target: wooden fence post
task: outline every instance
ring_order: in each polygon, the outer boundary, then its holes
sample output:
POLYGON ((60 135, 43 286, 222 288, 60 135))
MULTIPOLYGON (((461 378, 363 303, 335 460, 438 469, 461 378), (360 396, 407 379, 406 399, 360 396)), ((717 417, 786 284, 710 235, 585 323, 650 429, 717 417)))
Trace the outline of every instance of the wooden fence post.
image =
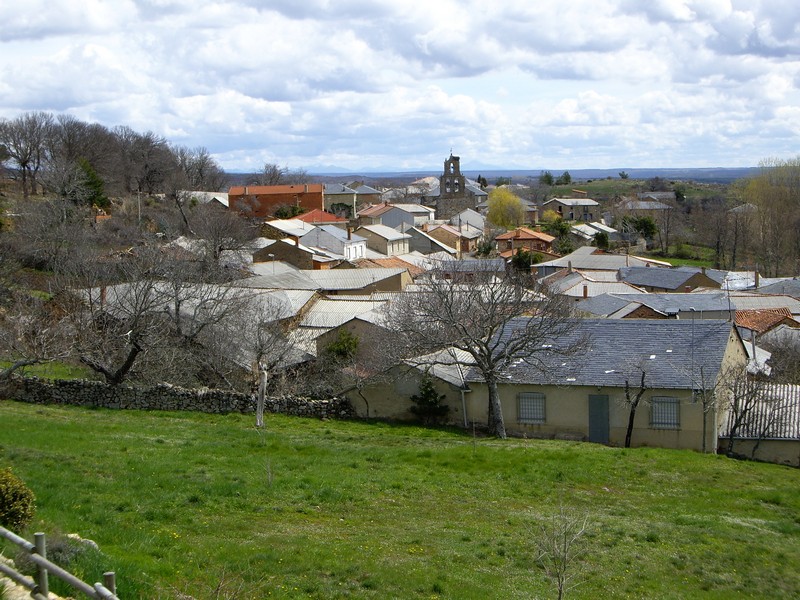
MULTIPOLYGON (((46 568, 40 565, 37 565, 37 578, 38 592, 47 598, 49 594, 48 572, 46 568)), ((38 555, 45 559, 47 558, 46 545, 46 538, 45 534, 41 532, 34 533, 36 552, 38 555)))
POLYGON ((114 572, 106 572, 103 576, 103 584, 112 594, 116 595, 116 591, 115 574, 114 572))

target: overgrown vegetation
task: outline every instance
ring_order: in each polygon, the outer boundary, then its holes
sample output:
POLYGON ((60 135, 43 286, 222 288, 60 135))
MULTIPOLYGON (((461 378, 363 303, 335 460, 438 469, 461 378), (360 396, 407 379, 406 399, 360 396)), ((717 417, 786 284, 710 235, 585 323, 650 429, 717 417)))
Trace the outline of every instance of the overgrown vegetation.
POLYGON ((20 478, 13 474, 9 468, 0 469, 0 525, 15 532, 23 530, 32 520, 35 508, 35 499, 33 493, 20 478))
POLYGON ((36 530, 73 532, 97 542, 106 558, 84 577, 95 582, 104 569, 117 572, 120 598, 212 598, 553 598, 553 586, 538 561, 538 527, 564 508, 572 514, 589 516, 591 525, 579 542, 584 557, 575 564, 581 584, 570 598, 797 597, 800 593, 800 510, 800 470, 681 451, 612 448, 584 443, 522 439, 503 441, 420 427, 313 420, 267 415, 265 430, 255 431, 251 416, 129 412, 0 403, 0 464, 10 464, 37 494, 36 530))

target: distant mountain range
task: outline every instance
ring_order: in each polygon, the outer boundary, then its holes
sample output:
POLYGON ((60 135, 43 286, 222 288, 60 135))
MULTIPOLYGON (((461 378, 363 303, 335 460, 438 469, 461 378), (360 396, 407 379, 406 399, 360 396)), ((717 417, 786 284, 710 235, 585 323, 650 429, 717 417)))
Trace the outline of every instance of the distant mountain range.
MULTIPOLYGON (((619 172, 626 172, 631 179, 648 179, 656 177, 672 180, 684 180, 727 183, 735 180, 755 176, 759 171, 759 167, 750 167, 732 168, 716 167, 714 168, 628 168, 606 169, 581 169, 569 170, 573 180, 619 178, 619 172)), ((309 174, 321 179, 328 177, 338 179, 345 177, 373 179, 418 178, 441 175, 441 171, 358 172, 335 168, 323 170, 309 170, 309 174)), ((517 181, 539 177, 543 171, 550 170, 556 177, 564 171, 553 169, 521 170, 517 169, 490 169, 481 171, 477 170, 465 170, 462 174, 474 180, 479 174, 491 180, 501 177, 507 177, 517 181)))

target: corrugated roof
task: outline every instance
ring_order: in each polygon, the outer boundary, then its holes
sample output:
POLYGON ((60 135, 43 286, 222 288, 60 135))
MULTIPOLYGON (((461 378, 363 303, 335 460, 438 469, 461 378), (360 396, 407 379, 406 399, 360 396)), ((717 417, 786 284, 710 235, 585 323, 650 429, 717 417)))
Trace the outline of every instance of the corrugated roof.
POLYGON ((552 202, 560 203, 566 206, 599 206, 598 202, 592 199, 586 198, 554 198, 543 203, 543 207, 544 206, 552 202))
POLYGON ((354 301, 350 300, 346 301, 329 299, 319 299, 304 315, 300 323, 300 327, 332 328, 337 327, 357 316, 374 310, 383 306, 386 302, 369 299, 354 301))
POLYGON ((539 266, 544 266, 560 268, 567 268, 571 263, 572 268, 590 270, 616 270, 628 266, 644 266, 648 264, 655 266, 671 266, 665 262, 633 255, 625 255, 597 252, 597 249, 589 246, 584 246, 569 254, 555 260, 539 263, 539 266))
POLYGON ((334 269, 314 271, 306 271, 310 279, 315 282, 318 289, 331 291, 340 290, 368 289, 370 285, 408 271, 404 268, 367 268, 365 269, 334 269))
MULTIPOLYGON (((719 373, 732 330, 732 323, 721 320, 630 320, 585 319, 577 322, 575 330, 557 339, 543 340, 538 359, 544 363, 544 368, 530 365, 521 356, 508 367, 500 378, 505 383, 623 387, 626 380, 638 387, 642 371, 646 371, 646 385, 651 388, 676 389, 694 389, 700 370, 707 381, 714 381, 719 373), (579 355, 561 356, 552 348, 565 348, 585 336, 589 339, 586 351, 579 355)), ((502 333, 503 338, 508 338, 527 325, 529 318, 521 318, 510 321, 502 333)), ((475 368, 469 372, 468 381, 481 381, 480 373, 475 368)))
POLYGON ((393 241, 407 239, 412 237, 407 234, 398 231, 382 224, 375 224, 373 225, 367 225, 360 227, 358 231, 365 230, 369 231, 389 241, 393 241))

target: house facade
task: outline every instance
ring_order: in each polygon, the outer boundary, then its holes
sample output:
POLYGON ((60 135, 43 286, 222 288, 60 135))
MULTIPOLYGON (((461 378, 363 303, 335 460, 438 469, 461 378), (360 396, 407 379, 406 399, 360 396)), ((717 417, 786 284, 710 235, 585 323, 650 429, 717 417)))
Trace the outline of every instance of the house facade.
POLYGON ((580 221, 589 222, 594 220, 600 216, 597 214, 599 207, 599 203, 592 199, 586 198, 576 198, 572 199, 562 198, 554 198, 543 203, 542 208, 544 211, 551 210, 555 211, 562 219, 569 221, 580 221))
POLYGON ((390 256, 409 253, 409 235, 400 232, 384 225, 367 225, 357 229, 355 233, 365 238, 367 247, 377 252, 390 256))
POLYGON ((300 184, 298 185, 255 186, 234 186, 229 189, 228 198, 230 209, 250 217, 261 218, 267 218, 273 216, 276 210, 281 207, 299 207, 307 211, 311 211, 315 209, 323 209, 323 184, 300 184))

